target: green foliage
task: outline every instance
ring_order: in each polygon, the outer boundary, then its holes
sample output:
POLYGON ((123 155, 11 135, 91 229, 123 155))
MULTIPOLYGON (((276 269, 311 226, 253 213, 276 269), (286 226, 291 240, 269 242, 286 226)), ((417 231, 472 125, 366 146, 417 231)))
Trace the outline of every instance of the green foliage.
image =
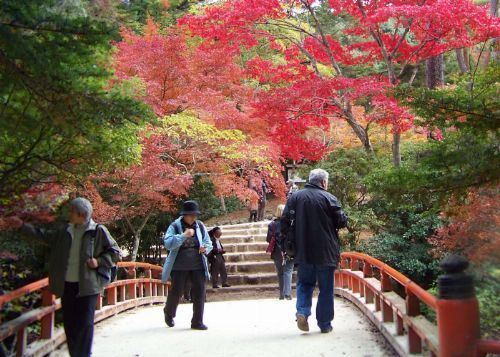
POLYGON ((340 149, 336 150, 323 160, 313 165, 304 167, 301 171, 301 176, 307 177, 310 170, 318 166, 330 173, 328 190, 339 199, 344 209, 347 213, 349 218, 348 234, 342 235, 343 243, 344 250, 356 250, 359 242, 360 234, 364 231, 377 230, 381 223, 376 216, 373 210, 368 204, 369 200, 367 187, 365 183, 365 177, 380 164, 376 158, 368 154, 362 148, 356 148, 352 149, 340 149))
MULTIPOLYGON (((19 265, 14 261, 1 259, 0 262, 0 271, 1 277, 0 292, 3 293, 11 291, 21 287, 36 279, 32 279, 35 276, 31 270, 25 266, 19 265)), ((39 302, 40 294, 36 293, 26 295, 9 303, 2 307, 2 310, 0 314, 0 318, 3 322, 14 318, 25 312, 30 310, 33 306, 39 302)))
POLYGON ((430 252, 432 247, 427 240, 442 224, 438 215, 439 209, 437 197, 422 189, 417 179, 421 173, 422 166, 417 164, 415 158, 421 147, 412 145, 404 149, 404 155, 406 159, 402 168, 398 170, 389 165, 382 165, 367 175, 365 179, 370 197, 369 206, 373 211, 378 219, 383 223, 378 233, 373 237, 362 244, 360 249, 392 266, 423 286, 431 286, 439 271, 437 262, 430 252))
POLYGON ((499 131, 500 125, 500 88, 498 84, 500 77, 500 66, 494 64, 483 71, 474 71, 470 74, 457 77, 457 82, 455 86, 445 87, 438 90, 433 90, 408 86, 399 86, 394 93, 403 103, 411 108, 418 117, 420 125, 435 128, 448 128, 467 129, 479 133, 499 131))
POLYGON ((0 197, 7 203, 35 182, 57 179, 63 181, 84 176, 98 169, 105 169, 126 164, 137 157, 138 147, 136 136, 137 124, 141 122, 148 112, 145 106, 122 94, 120 88, 108 89, 111 73, 108 69, 108 54, 111 48, 110 41, 119 39, 116 25, 92 15, 95 9, 85 2, 60 2, 52 0, 22 1, 5 0, 0 8, 0 104, 0 197))
POLYGON ((500 153, 498 149, 498 134, 490 132, 480 134, 465 130, 448 133, 442 141, 433 141, 415 145, 411 144, 403 146, 403 162, 401 168, 384 168, 376 170, 366 179, 371 192, 381 193, 395 204, 407 201, 420 203, 438 208, 444 204, 453 193, 465 193, 469 187, 475 187, 488 183, 497 181, 500 177, 499 167, 500 163, 500 153))
POLYGON ((160 24, 162 28, 166 28, 175 24, 178 18, 186 14, 192 6, 200 2, 196 0, 125 0, 120 2, 118 9, 118 16, 120 23, 124 26, 133 30, 138 33, 142 33, 144 26, 149 18, 160 24))
POLYGON ((500 339, 500 316, 498 313, 498 308, 500 305, 500 268, 491 264, 486 264, 482 266, 476 267, 476 295, 479 302, 480 310, 481 331, 483 338, 496 340, 500 339))
MULTIPOLYGON (((163 235, 171 223, 177 218, 183 199, 176 202, 179 209, 172 212, 159 212, 151 216, 141 233, 141 239, 138 251, 138 261, 146 261, 157 264, 161 264, 160 252, 163 247, 163 235)), ((224 197, 226 212, 222 206, 221 199, 215 195, 215 188, 212 182, 208 179, 204 177, 197 177, 186 198, 195 200, 199 203, 202 214, 199 216, 202 221, 242 209, 244 205, 235 197, 224 197)), ((108 226, 111 233, 120 246, 128 251, 132 251, 133 245, 133 241, 129 227, 123 220, 119 220, 108 226)), ((130 219, 132 226, 137 226, 141 223, 142 217, 136 217, 130 219)))
MULTIPOLYGON (((420 302, 420 310, 423 316, 428 320, 436 324, 437 324, 437 315, 435 310, 431 308, 426 304, 422 302, 420 302)), ((427 290, 431 295, 436 296, 438 294, 436 285, 427 290)))
POLYGON ((438 263, 429 252, 431 246, 423 242, 417 242, 406 239, 402 236, 388 233, 381 233, 361 243, 360 250, 384 262, 407 276, 421 286, 427 287, 434 282, 439 272, 438 267, 438 263))
POLYGON ((424 190, 419 191, 422 172, 431 171, 431 168, 424 168, 416 161, 421 151, 427 149, 429 144, 415 145, 411 144, 403 147, 404 166, 400 169, 395 169, 388 160, 366 154, 362 149, 339 149, 332 152, 327 158, 313 166, 304 167, 301 173, 304 177, 313 167, 321 167, 330 173, 329 191, 338 198, 349 216, 349 226, 346 234, 341 234, 343 250, 361 250, 387 263, 408 276, 413 280, 425 286, 431 285, 436 277, 438 270, 437 262, 430 252, 431 246, 427 240, 441 224, 438 214, 437 198, 424 190), (366 239, 361 237, 362 232, 374 236, 366 239))
POLYGON ((201 211, 200 220, 207 220, 213 217, 220 216, 243 208, 243 204, 235 197, 225 197, 224 200, 226 208, 226 211, 223 210, 221 199, 215 195, 215 188, 212 182, 204 178, 197 177, 191 188, 188 197, 191 199, 195 200, 199 203, 201 211))

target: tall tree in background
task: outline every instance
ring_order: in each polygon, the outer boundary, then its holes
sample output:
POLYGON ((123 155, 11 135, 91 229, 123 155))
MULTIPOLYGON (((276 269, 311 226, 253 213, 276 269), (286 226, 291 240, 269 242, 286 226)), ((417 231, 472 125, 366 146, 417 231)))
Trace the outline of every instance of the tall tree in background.
POLYGON ((32 185, 43 184, 38 187, 53 187, 47 184, 61 182, 68 183, 99 169, 106 169, 130 163, 138 154, 138 143, 134 134, 138 123, 142 121, 147 111, 145 106, 125 94, 124 87, 106 88, 111 74, 108 70, 108 52, 111 47, 110 40, 118 38, 118 28, 91 14, 96 11, 92 4, 85 2, 64 2, 43 0, 29 1, 7 1, 2 1, 0 11, 0 216, 8 216, 19 206, 16 202, 23 199, 22 194, 32 185))
POLYGON ((283 181, 280 174, 281 166, 279 160, 273 161, 264 149, 247 144, 247 136, 237 130, 218 130, 215 126, 205 123, 192 114, 183 113, 166 117, 161 120, 161 126, 151 127, 149 132, 143 133, 141 161, 129 167, 94 176, 83 189, 81 194, 88 197, 94 204, 96 217, 103 222, 121 221, 133 237, 131 260, 136 261, 141 238, 142 231, 151 218, 161 212, 176 212, 179 201, 187 196, 189 187, 198 178, 210 180, 214 185, 217 197, 236 196, 243 202, 252 192, 247 186, 247 177, 258 172, 265 175, 268 183, 282 198, 284 192, 283 181))
POLYGON ((451 49, 470 46, 498 35, 498 22, 488 15, 488 8, 477 6, 467 0, 387 1, 366 2, 362 1, 332 0, 328 3, 305 0, 273 0, 261 1, 257 4, 250 0, 232 0, 217 6, 208 6, 202 16, 188 15, 180 23, 187 25, 192 34, 203 38, 207 47, 227 48, 228 53, 241 53, 241 49, 254 49, 266 43, 280 55, 279 60, 256 56, 246 63, 257 70, 248 72, 254 77, 277 86, 264 95, 264 102, 273 101, 266 109, 270 109, 281 102, 280 113, 269 116, 269 124, 277 130, 295 130, 304 135, 309 125, 325 126, 328 119, 332 117, 347 121, 367 151, 372 152, 368 131, 370 123, 375 122, 390 126, 393 133, 393 163, 398 168, 401 162, 400 146, 401 132, 413 126, 413 117, 386 93, 404 80, 412 81, 415 76, 410 74, 418 68, 417 64, 451 49), (350 20, 343 23, 344 27, 327 32, 323 20, 326 12, 330 17, 347 16, 350 20), (367 125, 361 125, 351 110, 356 103, 363 103, 367 109, 367 125), (356 71, 360 67, 376 69, 371 71, 356 71))
MULTIPOLYGON (((121 80, 139 79, 144 87, 144 94, 138 98, 150 105, 159 117, 164 117, 163 123, 171 123, 182 131, 190 128, 194 133, 180 132, 176 133, 187 138, 198 132, 192 140, 197 144, 180 145, 176 151, 181 157, 183 148, 188 155, 178 161, 191 176, 200 172, 190 166, 202 167, 206 175, 212 178, 219 194, 227 195, 230 187, 237 196, 239 190, 233 190, 230 180, 222 179, 227 172, 221 173, 221 163, 228 158, 219 153, 213 157, 214 148, 205 149, 207 145, 214 145, 213 132, 232 133, 238 130, 243 141, 233 148, 231 165, 227 168, 230 172, 229 178, 237 181, 252 172, 259 171, 272 182, 271 188, 281 193, 283 186, 275 177, 279 176, 281 154, 270 136, 266 123, 261 118, 252 115, 252 109, 249 105, 253 97, 253 89, 241 82, 243 71, 222 48, 208 48, 188 43, 184 35, 173 29, 160 33, 158 24, 149 20, 142 36, 127 30, 122 31, 123 41, 117 44, 117 51, 114 57, 117 77, 121 80), (240 157, 240 162, 236 165, 238 151, 245 154, 240 157), (234 172, 239 172, 239 176, 234 176, 234 172)), ((220 136, 216 139, 221 143, 225 142, 224 136, 220 136)))
POLYGON ((163 158, 165 154, 174 149, 175 145, 167 138, 154 132, 153 135, 143 136, 142 142, 143 148, 141 158, 141 162, 126 168, 116 170, 96 176, 89 182, 81 194, 89 196, 95 207, 95 213, 101 222, 123 220, 132 234, 133 242, 131 256, 132 261, 136 260, 143 229, 152 215, 162 211, 175 209, 178 198, 186 194, 192 182, 191 176, 181 173, 180 169, 163 158))

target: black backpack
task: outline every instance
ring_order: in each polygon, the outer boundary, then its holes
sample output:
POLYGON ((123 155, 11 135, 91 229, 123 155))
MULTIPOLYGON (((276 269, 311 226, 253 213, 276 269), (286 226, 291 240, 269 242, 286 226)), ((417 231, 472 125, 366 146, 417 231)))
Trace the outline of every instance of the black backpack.
MULTIPOLYGON (((287 217, 285 217, 285 221, 291 223, 283 225, 283 219, 281 224, 286 227, 281 233, 282 244, 282 248, 287 258, 291 259, 295 258, 297 253, 296 240, 295 226, 296 216, 295 207, 291 205, 291 206, 287 214, 287 217)), ((291 202, 291 200, 288 201, 291 202)))

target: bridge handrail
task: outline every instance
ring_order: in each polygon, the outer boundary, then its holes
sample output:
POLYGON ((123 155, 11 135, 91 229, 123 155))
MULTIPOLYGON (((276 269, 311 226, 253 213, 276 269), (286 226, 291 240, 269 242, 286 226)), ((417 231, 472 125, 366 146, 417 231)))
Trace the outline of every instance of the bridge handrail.
MULTIPOLYGON (((420 301, 436 312, 438 324, 444 325, 445 315, 457 316, 457 300, 440 300, 423 289, 404 275, 381 261, 363 253, 347 252, 341 254, 341 268, 336 271, 335 286, 354 297, 356 293, 367 300, 371 299, 375 304, 377 311, 381 311, 382 322, 393 321, 396 314, 396 333, 401 336, 407 329, 408 339, 408 353, 422 353, 422 344, 426 343, 432 355, 446 357, 453 354, 442 352, 441 334, 443 327, 430 323, 420 313, 420 301), (391 278, 404 288, 406 295, 404 300, 392 292, 391 278), (380 280, 374 279, 373 268, 380 270, 380 280), (451 307, 452 311, 446 310, 451 307)), ((49 353, 66 340, 62 331, 54 331, 55 312, 62 306, 48 290, 48 279, 44 278, 15 290, 0 297, 0 308, 14 300, 35 292, 42 292, 42 306, 27 312, 16 318, 0 325, 0 342, 11 336, 16 335, 15 347, 17 356, 41 356, 49 353), (28 326, 37 321, 41 322, 40 339, 28 345, 27 338, 28 326)), ((156 278, 161 275, 162 267, 146 263, 134 262, 119 262, 118 267, 127 269, 128 277, 111 283, 106 288, 107 306, 103 306, 103 296, 98 297, 96 309, 96 322, 125 310, 145 304, 163 303, 169 286, 156 278), (143 276, 137 278, 137 269, 145 270, 143 276)), ((500 353, 500 341, 480 340, 478 334, 469 353, 463 355, 477 357, 484 356, 488 353, 500 353)), ((460 312, 468 309, 472 311, 472 321, 468 321, 471 325, 479 324, 479 319, 474 312, 477 307, 477 299, 469 299, 462 302, 458 300, 460 312)), ((386 338, 391 339, 391 334, 384 333, 386 338)), ((455 336, 449 344, 457 343, 455 336)), ((364 310, 365 314, 369 315, 370 311, 364 310)), ((383 333, 382 328, 377 324, 383 333)))
MULTIPOLYGON (((335 283, 338 293, 354 302, 379 328, 384 335, 398 351, 402 355, 418 353, 422 353, 425 344, 432 356, 441 356, 445 357, 457 355, 457 350, 462 356, 479 357, 485 356, 489 353, 500 354, 500 341, 484 340, 479 339, 479 313, 477 299, 473 298, 451 299, 440 299, 425 290, 403 274, 381 261, 364 253, 354 252, 343 252, 341 256, 340 268, 335 273, 335 283), (420 301, 436 313, 438 323, 432 323, 421 314, 420 301), (404 298, 393 291, 391 279, 404 288, 404 298), (395 331, 384 328, 384 323, 394 323, 395 331), (380 270, 380 279, 375 279, 373 268, 380 270), (407 335, 407 341, 395 337, 394 332, 398 336, 407 335), (365 305, 375 303, 375 312, 365 305), (365 298, 365 302, 361 302, 361 298, 365 298)), ((448 280, 452 277, 447 275, 448 280)))
POLYGON ((12 301, 25 295, 30 294, 45 288, 48 287, 48 278, 44 278, 26 285, 22 287, 0 296, 0 310, 7 303, 12 301))
MULTIPOLYGON (((40 356, 47 354, 57 347, 57 344, 51 343, 51 339, 56 338, 59 344, 65 341, 64 335, 60 330, 57 334, 54 330, 55 312, 61 308, 60 300, 50 293, 49 288, 48 278, 44 278, 0 296, 0 308, 13 301, 31 293, 40 292, 42 296, 42 306, 24 313, 17 317, 0 325, 0 342, 11 336, 16 336, 15 347, 16 356, 23 356, 27 355, 40 356), (27 332, 29 325, 37 321, 41 321, 40 340, 28 345, 27 332)), ((118 262, 117 267, 127 269, 128 278, 112 282, 106 286, 107 306, 103 306, 103 296, 98 296, 95 321, 98 321, 128 309, 145 304, 163 303, 169 286, 156 277, 161 276, 162 267, 143 262, 118 262), (137 268, 145 271, 144 277, 137 277, 137 268)))
POLYGON ((358 259, 369 264, 373 267, 379 269, 381 273, 385 273, 404 287, 426 305, 436 311, 437 307, 437 298, 421 287, 403 274, 396 270, 392 267, 377 259, 363 253, 353 252, 347 252, 340 255, 344 258, 358 259))

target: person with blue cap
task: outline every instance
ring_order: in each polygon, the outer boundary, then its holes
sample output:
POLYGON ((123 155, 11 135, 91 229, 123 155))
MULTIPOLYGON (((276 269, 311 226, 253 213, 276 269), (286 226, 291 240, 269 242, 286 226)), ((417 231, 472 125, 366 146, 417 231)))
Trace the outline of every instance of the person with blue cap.
POLYGON ((193 316, 191 322, 191 328, 197 330, 206 330, 207 328, 203 321, 206 286, 206 281, 210 279, 207 257, 213 247, 206 228, 202 222, 197 219, 200 214, 199 206, 196 201, 189 200, 184 202, 180 217, 170 225, 164 237, 164 244, 169 253, 164 264, 162 276, 164 283, 170 279, 172 284, 164 308, 165 323, 170 327, 174 327, 174 320, 179 302, 183 294, 185 284, 188 278, 191 282, 191 298, 193 302, 193 316))

